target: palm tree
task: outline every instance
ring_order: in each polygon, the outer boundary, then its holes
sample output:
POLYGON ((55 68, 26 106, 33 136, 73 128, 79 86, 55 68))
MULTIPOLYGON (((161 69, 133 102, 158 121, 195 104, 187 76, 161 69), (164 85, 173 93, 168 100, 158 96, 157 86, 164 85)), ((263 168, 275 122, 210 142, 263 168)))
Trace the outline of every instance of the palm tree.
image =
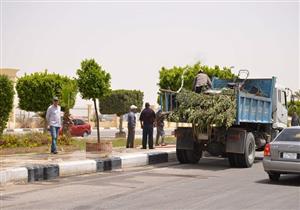
POLYGON ((69 127, 72 122, 70 118, 70 109, 74 107, 76 99, 77 91, 77 85, 75 81, 76 80, 71 80, 71 81, 67 83, 62 86, 61 97, 61 103, 60 103, 64 112, 63 121, 63 134, 68 135, 69 135, 69 127))
POLYGON ((298 98, 296 99, 300 100, 300 90, 294 92, 295 98, 298 98))

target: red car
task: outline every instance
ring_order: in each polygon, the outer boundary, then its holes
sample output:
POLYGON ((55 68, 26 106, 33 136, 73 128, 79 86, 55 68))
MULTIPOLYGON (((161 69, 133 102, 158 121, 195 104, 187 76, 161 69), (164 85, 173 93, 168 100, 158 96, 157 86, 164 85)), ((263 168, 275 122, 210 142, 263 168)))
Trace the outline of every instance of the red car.
MULTIPOLYGON (((71 136, 80 136, 85 137, 91 134, 91 125, 87 123, 80 119, 74 119, 72 120, 73 124, 72 123, 69 128, 71 136)), ((62 127, 60 130, 60 134, 62 134, 62 127)))

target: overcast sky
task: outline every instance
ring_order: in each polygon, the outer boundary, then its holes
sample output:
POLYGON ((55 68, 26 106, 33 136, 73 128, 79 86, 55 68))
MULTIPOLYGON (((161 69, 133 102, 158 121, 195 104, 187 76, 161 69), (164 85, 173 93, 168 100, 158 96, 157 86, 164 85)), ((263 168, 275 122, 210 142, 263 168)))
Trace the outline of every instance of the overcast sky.
POLYGON ((295 89, 300 89, 299 48, 299 1, 291 1, 272 2, 264 1, 240 1, 190 2, 159 1, 153 2, 116 1, 112 3, 96 1, 86 3, 77 1, 61 3, 57 1, 33 1, 29 3, 25 1, 1 1, 1 67, 16 68, 20 69, 18 76, 46 69, 49 71, 71 76, 75 76, 82 60, 86 58, 94 58, 112 77, 111 83, 113 89, 139 89, 145 92, 145 101, 156 102, 158 72, 162 66, 169 67, 176 65, 182 66, 200 61, 208 65, 235 66, 234 71, 236 74, 239 68, 250 69, 250 77, 268 77, 277 76, 280 84, 295 89))

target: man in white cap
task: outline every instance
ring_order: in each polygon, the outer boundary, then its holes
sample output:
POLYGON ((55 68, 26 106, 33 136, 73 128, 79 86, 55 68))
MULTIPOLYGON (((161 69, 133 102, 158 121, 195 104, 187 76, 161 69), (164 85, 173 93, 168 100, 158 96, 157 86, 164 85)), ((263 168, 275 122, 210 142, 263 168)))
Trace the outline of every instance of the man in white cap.
POLYGON ((61 126, 61 108, 58 104, 59 100, 58 101, 58 97, 53 97, 53 104, 47 109, 46 118, 47 122, 50 127, 50 131, 52 139, 51 149, 51 153, 56 154, 57 154, 57 149, 56 147, 59 130, 61 126))
POLYGON ((131 105, 130 108, 130 112, 128 114, 128 132, 126 148, 133 148, 134 146, 135 131, 136 123, 136 117, 135 115, 137 108, 135 105, 131 105))

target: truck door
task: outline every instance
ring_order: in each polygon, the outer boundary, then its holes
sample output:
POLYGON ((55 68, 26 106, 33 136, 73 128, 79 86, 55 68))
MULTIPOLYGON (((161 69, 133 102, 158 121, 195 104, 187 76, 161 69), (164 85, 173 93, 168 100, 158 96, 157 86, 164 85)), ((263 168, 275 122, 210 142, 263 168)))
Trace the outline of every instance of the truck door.
POLYGON ((283 128, 287 127, 288 114, 287 109, 287 96, 285 91, 281 89, 277 89, 277 111, 276 109, 277 114, 276 118, 277 125, 279 128, 283 128))

